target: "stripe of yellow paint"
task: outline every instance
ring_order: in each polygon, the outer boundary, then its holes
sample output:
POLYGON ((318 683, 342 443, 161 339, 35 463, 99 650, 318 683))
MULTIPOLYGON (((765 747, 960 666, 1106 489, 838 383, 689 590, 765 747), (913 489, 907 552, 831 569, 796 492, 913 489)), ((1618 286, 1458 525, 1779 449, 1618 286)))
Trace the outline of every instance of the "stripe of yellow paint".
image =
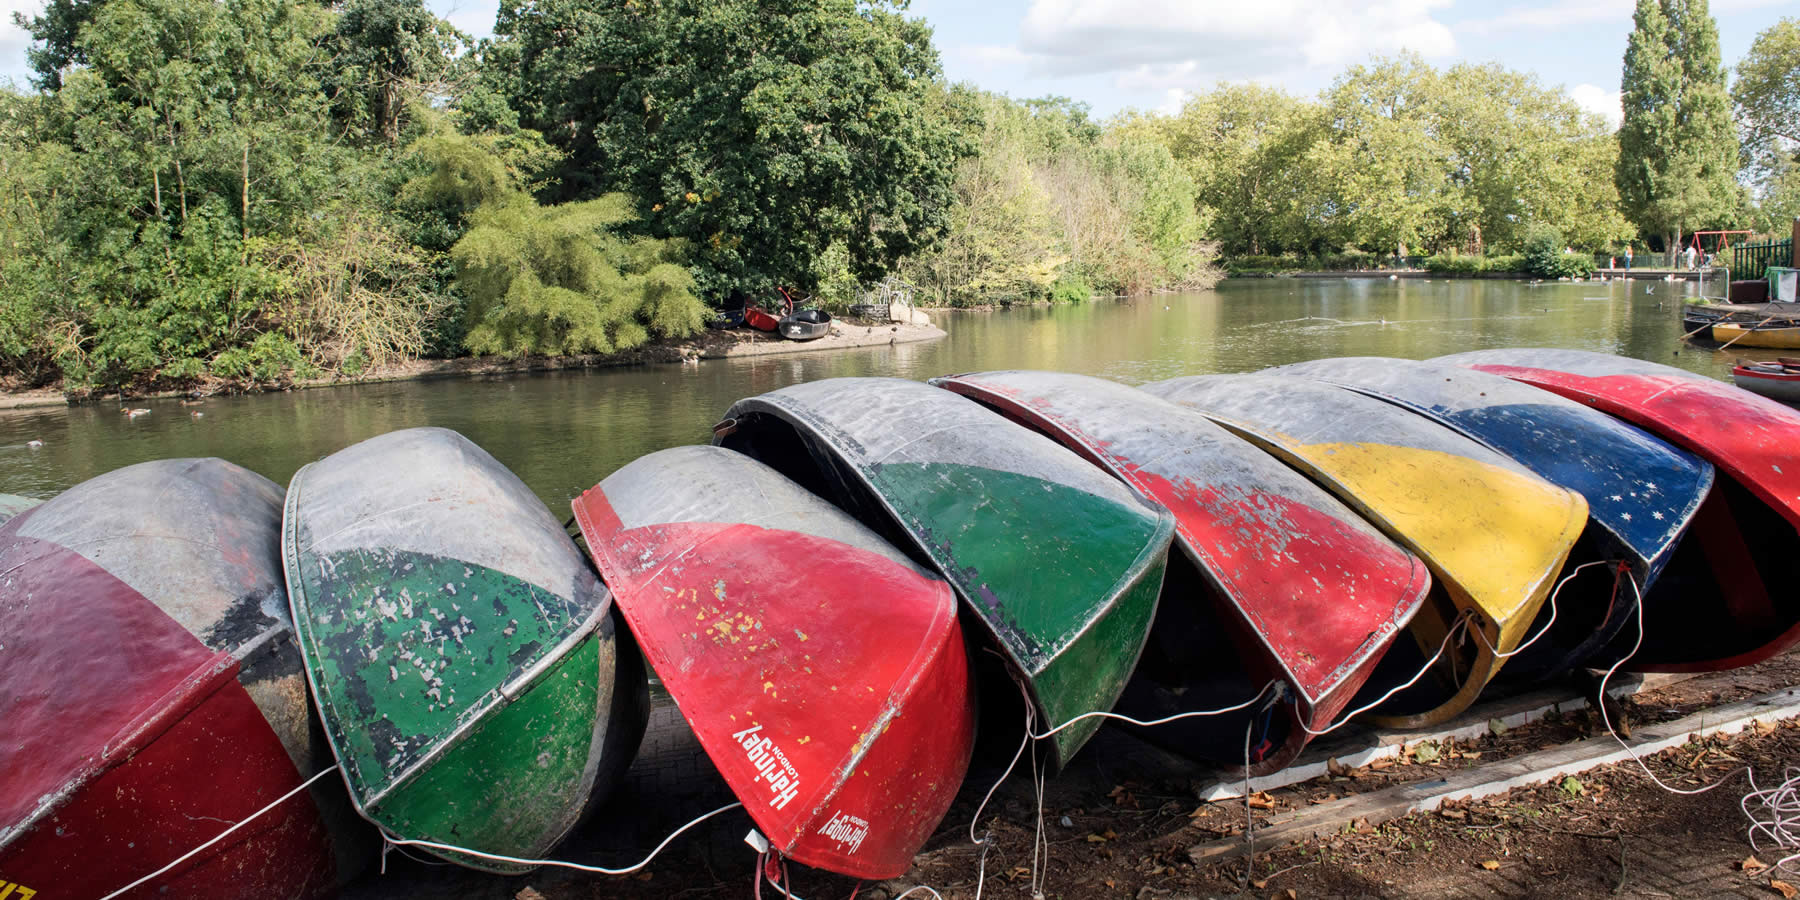
POLYGON ((1584 497, 1539 479, 1453 454, 1394 445, 1343 443, 1306 444, 1289 440, 1279 449, 1328 481, 1340 485, 1345 499, 1427 562, 1459 602, 1465 598, 1489 621, 1498 626, 1498 651, 1505 652, 1518 645, 1540 607, 1589 515, 1584 497))

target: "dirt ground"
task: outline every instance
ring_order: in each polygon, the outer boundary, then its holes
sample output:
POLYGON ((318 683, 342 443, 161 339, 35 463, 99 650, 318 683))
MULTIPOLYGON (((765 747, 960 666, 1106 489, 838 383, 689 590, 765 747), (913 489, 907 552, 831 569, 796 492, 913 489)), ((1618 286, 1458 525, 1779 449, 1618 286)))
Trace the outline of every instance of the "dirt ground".
MULTIPOLYGON (((1647 759, 1663 780, 1684 790, 1727 779, 1718 789, 1686 797, 1663 792, 1629 763, 1593 770, 1578 777, 1382 823, 1352 822, 1339 834, 1196 865, 1187 849, 1220 838, 1242 839, 1248 816, 1258 822, 1287 810, 1493 761, 1604 733, 1598 714, 1585 708, 1470 741, 1416 746, 1404 756, 1235 800, 1199 803, 1195 790, 1217 771, 1164 753, 1108 728, 1063 773, 1045 782, 1043 850, 1034 880, 1035 795, 1028 772, 1016 772, 997 790, 974 830, 991 838, 984 850, 969 839, 974 811, 1018 744, 996 740, 983 745, 957 802, 905 877, 869 885, 796 865, 787 867, 796 898, 896 900, 914 885, 928 885, 946 900, 995 897, 1044 898, 1116 897, 1179 900, 1219 897, 1298 898, 1349 897, 1794 897, 1782 888, 1800 881, 1773 868, 1780 854, 1752 853, 1739 800, 1750 787, 1741 769, 1752 766, 1763 787, 1781 781, 1784 766, 1800 763, 1800 721, 1697 742, 1647 759)), ((352 886, 350 897, 471 897, 540 900, 741 897, 752 889, 756 855, 741 842, 750 821, 736 809, 685 834, 646 869, 632 876, 612 877, 548 869, 507 879, 390 856, 387 876, 371 873, 352 886)), ((559 858, 614 867, 636 861, 678 823, 733 799, 702 756, 682 771, 679 742, 644 752, 628 784, 556 853, 559 858)), ((1621 709, 1633 724, 1660 722, 1800 682, 1800 657, 1784 657, 1736 672, 1704 676, 1629 698, 1621 709)))

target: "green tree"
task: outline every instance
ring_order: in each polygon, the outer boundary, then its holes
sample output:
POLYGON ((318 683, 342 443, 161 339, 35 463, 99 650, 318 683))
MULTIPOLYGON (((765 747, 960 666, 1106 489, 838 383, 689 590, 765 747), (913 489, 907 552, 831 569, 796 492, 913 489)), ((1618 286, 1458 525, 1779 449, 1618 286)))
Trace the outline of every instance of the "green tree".
POLYGON ((1453 188, 1449 181, 1449 149, 1432 126, 1431 104, 1440 88, 1440 75, 1416 55, 1407 54, 1395 59, 1377 59, 1371 67, 1353 66, 1328 89, 1325 99, 1332 138, 1313 151, 1328 180, 1338 186, 1338 207, 1350 239, 1365 247, 1403 255, 1440 239, 1452 225, 1445 208, 1445 194, 1453 188))
POLYGON ((1706 0, 1638 0, 1621 76, 1624 117, 1618 136, 1619 152, 1615 176, 1624 215, 1645 232, 1662 234, 1671 260, 1688 228, 1727 223, 1742 206, 1742 194, 1736 183, 1739 151, 1714 24, 1706 0))
POLYGON ((1732 94, 1746 161, 1755 180, 1761 230, 1781 230, 1800 212, 1800 176, 1795 173, 1800 160, 1800 19, 1784 19, 1757 36, 1744 60, 1738 64, 1732 94))
POLYGON ((631 349, 654 337, 683 337, 702 329, 704 306, 693 294, 693 278, 682 264, 684 247, 679 241, 630 236, 625 230, 635 218, 632 199, 622 194, 551 206, 540 205, 522 189, 518 176, 476 138, 438 134, 413 149, 433 164, 431 173, 408 184, 405 192, 417 202, 465 211, 467 229, 451 250, 458 287, 466 297, 466 348, 474 353, 503 355, 604 353, 631 349))
POLYGON ((33 43, 26 51, 27 64, 33 71, 32 83, 40 89, 53 91, 61 89, 63 69, 86 62, 86 54, 78 39, 82 27, 91 19, 98 4, 95 0, 48 0, 41 12, 29 18, 22 13, 14 13, 13 22, 32 36, 33 43))
POLYGON ((400 140, 403 120, 409 105, 415 104, 428 89, 442 93, 460 55, 469 47, 469 39, 426 9, 422 0, 346 0, 339 12, 326 47, 334 55, 326 86, 336 114, 346 129, 358 134, 367 134, 391 145, 400 140))
POLYGON ((946 224, 956 163, 969 144, 953 123, 928 109, 929 94, 941 73, 926 24, 902 15, 903 4, 884 0, 648 0, 505 0, 495 31, 516 45, 496 57, 516 61, 516 74, 507 77, 523 122, 569 154, 562 180, 566 197, 626 190, 643 203, 641 228, 649 234, 688 239, 701 287, 710 293, 788 283, 807 289, 815 258, 837 241, 845 245, 852 273, 867 280, 889 271, 900 258, 932 247, 946 224))

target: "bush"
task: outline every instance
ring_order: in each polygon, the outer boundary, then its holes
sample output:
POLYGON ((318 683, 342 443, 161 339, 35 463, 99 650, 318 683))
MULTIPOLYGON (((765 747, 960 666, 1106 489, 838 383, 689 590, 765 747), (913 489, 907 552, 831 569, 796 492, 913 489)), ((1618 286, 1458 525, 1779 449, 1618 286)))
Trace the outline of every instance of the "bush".
POLYGON ((1524 258, 1517 254, 1492 256, 1468 255, 1452 250, 1426 258, 1423 265, 1426 270, 1433 273, 1455 275, 1470 275, 1482 273, 1515 273, 1524 271, 1524 258))
POLYGON ((1535 225, 1528 230, 1523 253, 1525 270, 1531 274, 1541 278, 1585 277, 1593 271, 1594 265, 1590 255, 1564 251, 1565 246, 1561 232, 1553 227, 1544 225, 1535 225))
POLYGON ((1081 278, 1064 276, 1052 284, 1049 290, 1049 300, 1053 303, 1079 303, 1084 302, 1093 296, 1094 291, 1091 285, 1081 278))

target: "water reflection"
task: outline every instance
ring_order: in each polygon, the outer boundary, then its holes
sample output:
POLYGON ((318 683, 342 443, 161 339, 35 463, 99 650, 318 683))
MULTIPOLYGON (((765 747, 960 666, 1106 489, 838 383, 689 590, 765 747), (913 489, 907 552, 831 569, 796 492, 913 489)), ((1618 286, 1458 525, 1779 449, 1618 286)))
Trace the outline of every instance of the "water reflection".
POLYGON ((715 419, 736 399, 809 379, 872 374, 922 379, 945 373, 1004 368, 1059 369, 1138 383, 1189 374, 1245 371, 1327 356, 1376 355, 1422 358, 1464 350, 1512 346, 1555 346, 1619 353, 1725 378, 1736 350, 1723 354, 1685 350, 1680 342, 1679 300, 1693 289, 1684 283, 1528 284, 1517 281, 1235 280, 1207 293, 1157 296, 1062 307, 942 314, 948 339, 849 352, 514 377, 379 384, 211 400, 192 408, 170 400, 138 403, 154 412, 130 419, 111 405, 0 413, 0 492, 44 497, 120 465, 173 456, 221 456, 284 483, 299 466, 369 436, 404 427, 438 425, 462 431, 519 474, 555 510, 566 510, 569 499, 638 455, 675 444, 704 442, 715 419))

